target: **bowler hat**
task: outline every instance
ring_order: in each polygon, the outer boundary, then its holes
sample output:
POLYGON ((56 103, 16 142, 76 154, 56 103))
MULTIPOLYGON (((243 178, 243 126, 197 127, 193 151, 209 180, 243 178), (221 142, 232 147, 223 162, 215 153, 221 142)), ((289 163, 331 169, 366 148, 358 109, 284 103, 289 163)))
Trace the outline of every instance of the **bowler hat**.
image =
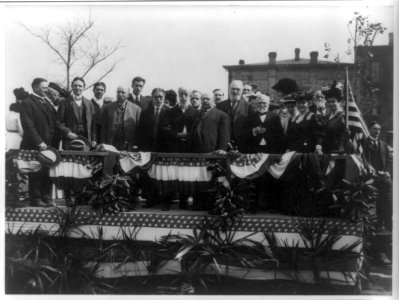
POLYGON ((49 168, 54 166, 58 165, 61 160, 61 157, 59 153, 56 149, 52 147, 48 147, 47 149, 39 151, 36 156, 37 160, 44 166, 49 168))
POLYGON ((294 80, 290 78, 283 78, 281 79, 271 88, 277 91, 281 92, 286 95, 290 94, 297 91, 298 90, 298 86, 295 80, 294 80))
POLYGON ((65 150, 84 151, 89 151, 91 146, 89 141, 84 137, 82 136, 78 136, 78 138, 73 140, 68 140, 65 144, 64 149, 65 147, 65 150))

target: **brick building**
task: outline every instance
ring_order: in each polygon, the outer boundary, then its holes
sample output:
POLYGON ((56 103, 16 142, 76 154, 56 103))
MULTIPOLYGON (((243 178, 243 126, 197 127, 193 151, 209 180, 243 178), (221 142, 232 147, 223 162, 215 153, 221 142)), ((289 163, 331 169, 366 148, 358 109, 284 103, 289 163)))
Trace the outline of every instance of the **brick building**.
POLYGON ((359 46, 355 52, 355 62, 361 60, 367 54, 367 58, 363 71, 365 76, 360 76, 358 83, 358 91, 359 105, 363 111, 365 120, 378 119, 382 124, 382 129, 385 131, 393 131, 393 33, 389 33, 389 44, 376 46, 367 47, 359 46), (365 101, 368 98, 367 91, 368 86, 369 87, 376 91, 372 93, 370 104, 365 101), (368 80, 370 84, 366 84, 368 80))
POLYGON ((272 89, 271 88, 279 79, 287 77, 292 78, 296 80, 300 88, 316 90, 324 86, 331 84, 334 79, 344 82, 345 72, 345 67, 348 67, 351 75, 354 65, 351 63, 339 63, 328 61, 318 59, 318 52, 314 51, 310 53, 309 58, 302 58, 300 55, 300 48, 294 49, 294 58, 286 60, 277 60, 277 52, 268 52, 268 61, 259 63, 245 64, 245 60, 240 60, 238 65, 223 66, 228 72, 228 82, 235 80, 241 80, 245 82, 257 83, 261 92, 270 94, 273 97, 272 89))

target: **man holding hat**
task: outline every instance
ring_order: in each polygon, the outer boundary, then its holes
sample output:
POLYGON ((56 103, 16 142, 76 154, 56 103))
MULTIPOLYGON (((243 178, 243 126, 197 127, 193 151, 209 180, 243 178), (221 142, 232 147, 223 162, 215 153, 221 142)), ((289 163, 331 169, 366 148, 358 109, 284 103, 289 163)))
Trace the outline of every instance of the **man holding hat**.
MULTIPOLYGON (((47 149, 53 145, 54 139, 56 132, 54 109, 46 98, 46 94, 48 87, 48 83, 46 79, 42 78, 35 78, 32 83, 33 93, 21 103, 21 123, 24 131, 20 149, 29 150, 38 150, 42 151, 47 149)), ((29 181, 28 185, 29 189, 30 205, 37 206, 43 207, 50 206, 49 201, 51 187, 48 169, 43 167, 40 171, 28 174, 29 181)))
POLYGON ((85 82, 83 78, 77 77, 72 80, 72 94, 60 104, 57 114, 57 127, 62 132, 63 138, 63 146, 68 143, 68 141, 77 139, 80 135, 88 139, 90 143, 96 142, 96 134, 94 122, 95 109, 91 101, 84 97, 82 94, 85 87, 85 82))

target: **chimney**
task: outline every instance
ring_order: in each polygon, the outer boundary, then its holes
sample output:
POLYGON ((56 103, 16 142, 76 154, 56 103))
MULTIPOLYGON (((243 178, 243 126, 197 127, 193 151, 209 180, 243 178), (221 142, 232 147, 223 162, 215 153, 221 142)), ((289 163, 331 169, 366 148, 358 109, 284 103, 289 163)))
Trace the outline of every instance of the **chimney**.
POLYGON ((276 60, 277 54, 276 52, 270 52, 268 53, 269 59, 269 64, 276 64, 276 60))
POLYGON ((300 48, 295 48, 295 61, 299 61, 300 59, 300 48))
POLYGON ((239 65, 245 65, 245 60, 241 59, 239 61, 239 65))
POLYGON ((393 46, 393 32, 390 32, 389 35, 389 46, 393 46))
POLYGON ((311 52, 310 53, 310 64, 317 64, 318 62, 318 53, 317 51, 313 51, 311 52))

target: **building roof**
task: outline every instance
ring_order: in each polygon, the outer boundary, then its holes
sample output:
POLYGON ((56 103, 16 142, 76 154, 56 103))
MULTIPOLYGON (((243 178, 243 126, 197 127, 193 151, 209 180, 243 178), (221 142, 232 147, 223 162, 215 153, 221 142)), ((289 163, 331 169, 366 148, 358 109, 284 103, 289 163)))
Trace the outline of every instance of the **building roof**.
POLYGON ((317 63, 310 63, 310 59, 301 58, 298 60, 293 59, 283 60, 277 60, 274 64, 272 63, 267 62, 247 64, 231 65, 222 66, 226 69, 242 69, 265 68, 271 68, 277 66, 277 67, 286 66, 302 66, 317 65, 330 67, 340 65, 344 67, 345 66, 353 66, 353 63, 339 63, 330 61, 322 60, 317 60, 317 63))

